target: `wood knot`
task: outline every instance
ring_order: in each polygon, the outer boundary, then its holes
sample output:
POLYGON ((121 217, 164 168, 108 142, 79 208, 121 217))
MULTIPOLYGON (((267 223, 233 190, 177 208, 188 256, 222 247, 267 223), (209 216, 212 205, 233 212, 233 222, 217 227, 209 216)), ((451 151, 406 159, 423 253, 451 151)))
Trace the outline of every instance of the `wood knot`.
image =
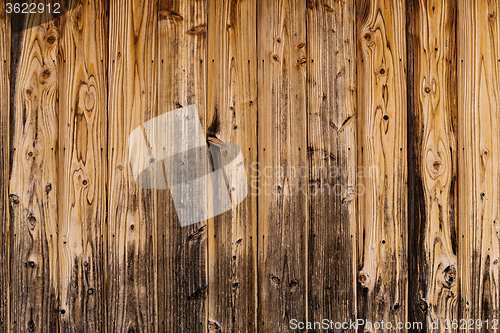
POLYGON ((372 38, 371 33, 365 33, 363 37, 366 42, 370 42, 372 38))
POLYGON ((359 272, 358 276, 358 280, 362 287, 364 288, 368 288, 369 279, 369 275, 367 273, 363 272, 359 272))
POLYGON ((19 204, 19 196, 15 194, 10 194, 9 197, 10 202, 14 204, 19 204))
POLYGON ((274 61, 279 63, 280 59, 278 55, 277 54, 273 54, 272 57, 272 58, 274 61))
POLYGON ((497 265, 498 263, 498 259, 495 259, 493 262, 494 265, 497 265))
POLYGON ((425 93, 428 93, 426 94, 430 93, 431 90, 429 86, 426 86, 424 89, 425 93))
POLYGON ((222 327, 221 326, 218 322, 213 320, 209 320, 208 323, 208 330, 211 331, 221 332, 222 327))
POLYGON ((25 91, 25 93, 28 98, 32 96, 33 92, 31 88, 27 88, 25 91))
POLYGON ((383 76, 384 76, 386 72, 385 68, 381 68, 379 71, 379 74, 383 76))
POLYGON ((289 285, 290 293, 293 293, 295 290, 298 284, 299 283, 295 280, 291 280, 293 281, 290 281, 289 285))
POLYGON ((28 217, 28 222, 30 230, 34 230, 34 229, 36 225, 36 219, 31 213, 28 217))
POLYGON ((281 281, 280 280, 278 277, 273 275, 272 277, 271 275, 271 281, 276 284, 280 284, 281 281))
POLYGON ((492 19, 495 17, 495 13, 494 12, 490 12, 489 14, 489 18, 492 19))
POLYGON ((419 302, 419 309, 420 307, 421 311, 426 312, 428 308, 428 305, 426 301, 422 299, 420 299, 419 302))
POLYGON ((206 24, 202 24, 198 26, 192 28, 186 32, 189 35, 198 35, 205 36, 207 31, 207 29, 206 24))
POLYGON ((54 44, 57 39, 57 37, 53 35, 49 35, 46 39, 47 44, 50 46, 54 44))
POLYGON ((456 268, 454 265, 450 265, 444 269, 444 279, 449 286, 450 286, 455 282, 457 273, 456 268))
POLYGON ((88 180, 86 179, 85 178, 82 182, 83 186, 87 186, 88 184, 88 180))
POLYGON ((41 74, 40 72, 39 79, 40 83, 44 84, 47 81, 51 74, 51 71, 49 69, 45 69, 41 74))
POLYGON ((46 185, 45 190, 47 194, 52 190, 52 186, 50 183, 46 185))

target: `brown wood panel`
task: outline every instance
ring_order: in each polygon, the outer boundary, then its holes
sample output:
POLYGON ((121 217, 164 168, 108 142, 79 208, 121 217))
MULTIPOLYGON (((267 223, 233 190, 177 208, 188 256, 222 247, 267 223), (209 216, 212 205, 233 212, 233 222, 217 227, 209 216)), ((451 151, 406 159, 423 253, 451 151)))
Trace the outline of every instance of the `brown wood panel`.
POLYGON ((307 5, 307 55, 308 147, 309 169, 309 208, 308 261, 308 300, 309 322, 320 322, 325 318, 340 322, 356 317, 356 263, 355 259, 356 247, 355 237, 356 231, 356 149, 356 120, 355 69, 356 60, 355 13, 354 1, 308 0, 307 5))
POLYGON ((57 299, 58 291, 58 250, 57 246, 58 232, 57 192, 58 167, 58 54, 59 20, 50 21, 49 13, 39 14, 12 15, 12 24, 10 120, 11 162, 9 193, 11 208, 11 225, 10 262, 11 284, 10 290, 11 318, 11 330, 15 332, 53 332, 57 331, 58 311, 57 299))
POLYGON ((362 188, 363 194, 358 195, 358 303, 358 318, 363 318, 371 322, 405 322, 407 318, 407 253, 406 182, 407 178, 406 95, 405 3, 397 0, 392 1, 362 0, 357 2, 357 74, 358 146, 358 165, 365 172, 358 174, 358 185, 362 188))
POLYGON ((107 26, 106 3, 98 0, 84 1, 80 0, 67 3, 71 10, 61 18, 59 50, 59 190, 58 194, 59 222, 59 256, 60 306, 66 313, 60 317, 59 328, 61 332, 104 332, 106 324, 105 276, 106 272, 105 261, 107 255, 105 245, 106 211, 107 153, 107 81, 106 77, 107 55, 107 26))
POLYGON ((308 206, 307 195, 308 176, 307 169, 307 114, 306 85, 306 0, 277 2, 270 0, 258 1, 257 20, 258 45, 258 151, 259 169, 262 173, 259 181, 260 193, 258 199, 258 247, 259 251, 258 266, 259 288, 258 323, 260 332, 289 332, 289 320, 296 319, 303 322, 307 317, 307 210, 308 206))
MULTIPOLYGON (((160 332, 207 332, 206 302, 208 285, 207 276, 207 221, 181 227, 170 192, 166 190, 158 192, 158 248, 159 254, 158 273, 158 285, 159 297, 158 301, 160 332)), ((206 129, 207 63, 207 0, 195 1, 161 0, 158 21, 159 31, 159 64, 158 84, 160 114, 191 105, 196 106, 203 129, 206 129)))
MULTIPOLYGON (((239 145, 244 155, 248 184, 257 177, 257 98, 256 2, 251 0, 209 0, 208 19, 208 80, 212 83, 208 85, 208 135, 239 145)), ((257 205, 257 187, 249 187, 249 194, 243 202, 237 205, 233 204, 232 209, 211 220, 208 226, 208 254, 209 270, 208 311, 209 329, 219 329, 223 332, 256 332, 256 305, 257 205)))
POLYGON ((498 1, 460 1, 458 7, 457 34, 458 51, 457 55, 458 109, 458 194, 458 224, 459 306, 458 319, 489 320, 489 326, 483 325, 483 331, 493 331, 492 321, 500 316, 498 259, 500 255, 499 224, 498 216, 500 195, 498 185, 500 180, 499 167, 500 142, 498 136, 498 129, 500 125, 500 116, 498 112, 500 91, 499 79, 500 69, 500 23, 498 15, 500 9, 498 1))
POLYGON ((0 293, 0 332, 7 332, 9 329, 9 312, 10 308, 9 297, 9 282, 10 276, 9 271, 10 263, 9 252, 10 230, 9 207, 9 194, 7 185, 9 181, 9 166, 10 148, 9 139, 10 117, 10 39, 10 16, 5 13, 5 1, 1 0, 0 3, 0 141, 2 144, 0 151, 0 223, 0 293))
POLYGON ((157 115, 157 4, 155 0, 111 0, 109 6, 109 33, 108 90, 108 228, 107 233, 108 269, 107 332, 157 332, 157 244, 156 240, 157 216, 156 190, 143 189, 137 186, 130 165, 128 140, 131 131, 157 115))
POLYGON ((455 18, 456 10, 454 1, 409 1, 407 9, 408 35, 408 57, 409 67, 408 82, 409 112, 408 116, 409 172, 409 275, 418 282, 410 285, 409 291, 410 321, 423 321, 423 327, 428 328, 430 323, 438 321, 443 325, 445 319, 453 320, 457 318, 457 290, 456 201, 457 154, 456 139, 456 105, 455 18))

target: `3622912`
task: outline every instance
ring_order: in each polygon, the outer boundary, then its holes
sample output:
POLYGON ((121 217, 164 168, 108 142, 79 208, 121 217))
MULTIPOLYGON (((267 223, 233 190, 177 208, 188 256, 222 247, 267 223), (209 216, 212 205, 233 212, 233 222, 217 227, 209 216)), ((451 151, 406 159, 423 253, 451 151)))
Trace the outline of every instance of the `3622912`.
POLYGON ((35 4, 37 3, 6 3, 5 6, 7 14, 13 13, 18 14, 30 14, 45 13, 60 14, 61 7, 60 3, 56 3, 52 4, 51 3, 45 4, 41 3, 35 4))

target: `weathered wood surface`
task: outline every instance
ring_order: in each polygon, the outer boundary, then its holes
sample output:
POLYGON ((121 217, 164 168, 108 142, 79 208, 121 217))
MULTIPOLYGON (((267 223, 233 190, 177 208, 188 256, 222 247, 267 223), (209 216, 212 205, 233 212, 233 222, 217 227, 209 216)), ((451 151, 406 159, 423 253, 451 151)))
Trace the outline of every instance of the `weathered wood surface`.
POLYGON ((405 3, 397 0, 391 1, 363 0, 357 2, 357 54, 358 166, 365 170, 357 179, 364 192, 358 194, 358 226, 359 232, 357 241, 358 253, 358 317, 374 322, 405 322, 407 318, 407 252, 406 183, 407 179, 406 92, 405 3))
POLYGON ((498 259, 500 255, 499 228, 499 202, 500 198, 498 184, 500 180, 499 167, 500 142, 498 136, 500 121, 498 109, 500 92, 499 72, 500 56, 499 40, 500 36, 499 5, 498 1, 463 1, 458 4, 457 48, 458 122, 458 257, 459 305, 458 318, 490 320, 490 325, 488 331, 492 331, 491 321, 498 318, 500 314, 498 259))
MULTIPOLYGON (((251 0, 223 0, 221 1, 209 1, 208 15, 209 19, 208 32, 208 77, 211 83, 208 87, 208 134, 215 136, 226 142, 238 144, 243 152, 248 184, 257 177, 257 70, 256 2, 251 0)), ((208 271, 209 275, 208 304, 208 327, 210 331, 219 329, 223 332, 256 332, 256 300, 255 296, 257 285, 256 277, 257 249, 256 229, 257 225, 257 186, 250 186, 248 197, 239 205, 233 205, 233 209, 211 220, 208 225, 208 271)))
MULTIPOLYGON (((415 278, 409 288, 410 321, 421 321, 426 329, 431 322, 457 319, 457 289, 456 202, 457 194, 456 190, 457 174, 456 105, 455 20, 456 10, 454 1, 409 1, 408 6, 408 59, 409 63, 408 88, 409 103, 408 114, 409 166, 409 188, 408 199, 411 203, 409 211, 409 237, 409 251, 416 255, 409 255, 409 275, 415 278)), ((440 331, 445 330, 442 325, 440 331)))
POLYGON ((9 157, 10 141, 9 136, 10 120, 10 97, 10 35, 10 16, 5 14, 5 0, 0 1, 0 45, 4 46, 0 48, 0 141, 2 145, 0 149, 0 240, 0 310, 0 332, 7 332, 9 329, 9 237, 9 197, 8 186, 4 185, 9 183, 9 157))
POLYGON ((11 163, 9 189, 11 224, 10 235, 10 275, 11 279, 10 294, 10 329, 15 332, 53 332, 57 330, 58 308, 57 304, 58 288, 58 214, 57 210, 58 162, 58 66, 57 62, 58 52, 59 26, 58 20, 40 24, 43 19, 42 15, 28 14, 23 17, 19 15, 13 15, 11 23, 21 26, 11 36, 12 46, 11 50, 10 125, 11 163))
POLYGON ((99 1, 79 1, 69 4, 72 9, 61 20, 59 50, 59 183, 58 191, 59 225, 59 258, 60 308, 66 312, 59 319, 59 329, 64 332, 104 332, 106 324, 105 298, 106 250, 105 243, 106 221, 107 145, 107 81, 106 77, 107 55, 107 25, 106 4, 99 1))
POLYGON ((272 0, 258 1, 257 17, 258 51, 258 154, 259 168, 262 173, 259 182, 261 192, 258 197, 258 243, 259 249, 258 268, 259 272, 258 291, 259 298, 258 309, 258 325, 261 332, 288 332, 290 319, 307 320, 307 230, 308 200, 306 195, 308 182, 307 159, 306 40, 306 0, 277 2, 272 0))
POLYGON ((335 321, 343 321, 347 318, 356 318, 356 263, 355 259, 356 211, 356 150, 356 80, 355 73, 356 59, 355 12, 354 1, 341 2, 324 0, 313 1, 307 3, 307 73, 309 186, 308 279, 308 308, 310 321, 320 321, 325 318, 335 321), (343 268, 337 267, 341 261, 343 268))
POLYGON ((157 208, 155 191, 139 188, 135 182, 130 165, 128 139, 130 132, 145 122, 157 116, 157 13, 157 5, 155 0, 112 0, 109 5, 108 114, 108 173, 107 268, 107 332, 157 332, 157 257, 156 224, 157 208))
MULTIPOLYGON (((0 332, 290 332, 290 320, 304 321, 366 319, 375 322, 420 322, 427 332, 429 322, 440 321, 439 331, 445 331, 444 319, 479 319, 491 321, 500 317, 499 256, 499 163, 498 114, 500 43, 498 1, 405 0, 257 0, 65 0, 69 12, 56 18, 49 15, 5 15, 5 0, 0 1, 0 187, 0 332), (182 228, 169 190, 138 188, 129 161, 129 133, 154 117, 188 105, 195 105, 205 134, 241 146, 248 179, 249 196, 229 212, 182 228)), ((150 141, 139 153, 147 155, 162 143, 150 141)), ((359 327, 358 331, 375 333, 384 329, 359 327)), ((151 160, 165 171, 165 163, 151 160)))
MULTIPOLYGON (((206 315, 207 308, 208 273, 207 268, 207 221, 181 227, 177 216, 172 198, 169 191, 159 191, 158 196, 158 286, 159 332, 206 332, 208 323, 206 315)), ((195 104, 203 129, 206 130, 207 94, 207 1, 160 0, 159 5, 158 31, 159 69, 158 79, 159 107, 159 114, 195 104)))

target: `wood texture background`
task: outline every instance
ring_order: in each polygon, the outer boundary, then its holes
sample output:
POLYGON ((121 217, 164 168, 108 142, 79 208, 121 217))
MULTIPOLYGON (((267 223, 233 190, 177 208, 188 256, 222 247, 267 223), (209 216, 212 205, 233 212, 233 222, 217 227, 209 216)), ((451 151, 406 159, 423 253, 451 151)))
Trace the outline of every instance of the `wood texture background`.
MULTIPOLYGON (((0 332, 290 332, 290 321, 348 321, 360 318, 375 322, 422 322, 422 329, 403 329, 399 331, 431 331, 429 324, 440 320, 438 331, 445 332, 444 319, 500 320, 500 136, 500 0, 119 0, 64 0, 63 7, 68 11, 62 16, 5 14, 6 0, 0 2, 0 332), (196 224, 181 228, 169 190, 139 189, 130 168, 128 138, 131 131, 156 116, 195 103, 205 134, 241 146, 249 184, 248 198, 228 212, 196 224)), ((343 331, 375 332, 383 329, 360 327, 343 331)))

